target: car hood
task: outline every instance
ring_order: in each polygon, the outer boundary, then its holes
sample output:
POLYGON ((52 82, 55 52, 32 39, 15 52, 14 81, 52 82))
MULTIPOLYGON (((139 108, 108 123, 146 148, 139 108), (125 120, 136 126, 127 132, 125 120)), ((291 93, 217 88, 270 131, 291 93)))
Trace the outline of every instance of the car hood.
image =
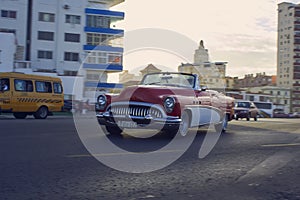
POLYGON ((163 86, 145 85, 141 85, 137 86, 131 86, 124 89, 120 94, 120 95, 112 97, 112 101, 114 102, 121 101, 128 101, 145 102, 158 103, 162 103, 162 99, 167 96, 194 96, 195 94, 193 89, 184 88, 172 87, 163 86))
POLYGON ((249 109, 250 108, 238 107, 234 107, 234 110, 237 111, 248 111, 249 109))

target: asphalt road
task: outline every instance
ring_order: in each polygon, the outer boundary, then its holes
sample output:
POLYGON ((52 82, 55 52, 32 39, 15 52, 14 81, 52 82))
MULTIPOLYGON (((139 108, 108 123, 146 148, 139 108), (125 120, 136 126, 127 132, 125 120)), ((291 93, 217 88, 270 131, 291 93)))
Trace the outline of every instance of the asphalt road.
MULTIPOLYGON (((54 116, 44 120, 37 120, 30 118, 23 120, 17 120, 10 116, 0 116, 0 199, 209 199, 268 200, 285 199, 292 200, 300 198, 300 119, 260 119, 256 122, 252 121, 234 121, 230 122, 227 133, 221 136, 211 152, 205 158, 198 158, 199 150, 204 144, 204 139, 207 135, 205 129, 199 131, 192 143, 182 156, 169 165, 158 170, 145 173, 131 173, 119 171, 100 163, 101 158, 108 160, 120 157, 120 164, 126 156, 137 156, 141 152, 155 152, 155 157, 162 161, 175 155, 178 149, 161 150, 164 146, 170 143, 170 138, 159 136, 146 139, 139 139, 127 136, 123 138, 110 138, 111 142, 127 152, 119 153, 107 151, 91 155, 81 141, 71 117, 63 116, 54 116)), ((90 138, 91 144, 97 146, 97 139, 90 138)), ((84 120, 89 121, 94 119, 85 115, 84 120)), ((139 163, 147 166, 154 163, 139 163)))

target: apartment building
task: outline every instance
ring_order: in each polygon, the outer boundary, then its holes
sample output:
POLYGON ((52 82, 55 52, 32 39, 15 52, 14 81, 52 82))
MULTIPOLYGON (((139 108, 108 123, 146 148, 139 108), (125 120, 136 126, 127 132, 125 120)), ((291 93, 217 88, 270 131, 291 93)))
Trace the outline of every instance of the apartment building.
POLYGON ((287 1, 282 3, 278 4, 278 40, 277 49, 278 47, 277 56, 277 87, 289 88, 291 90, 290 95, 290 101, 291 106, 290 108, 290 112, 300 112, 300 4, 288 3, 287 1))
POLYGON ((263 72, 264 73, 256 73, 256 75, 251 74, 247 74, 243 77, 245 78, 237 79, 235 80, 234 87, 237 88, 246 88, 253 87, 270 86, 275 86, 276 84, 276 76, 272 75, 267 75, 263 72))
POLYGON ((15 0, 11 1, 5 0, 0 0, 1 7, 0 28, 0 32, 15 33, 17 47, 15 54, 15 64, 12 70, 29 73, 36 73, 55 76, 59 76, 63 81, 64 86, 66 89, 66 95, 73 96, 73 84, 77 75, 82 80, 83 88, 77 95, 79 99, 85 98, 94 99, 94 90, 104 92, 110 91, 111 89, 123 87, 122 85, 114 83, 107 83, 107 78, 109 73, 120 72, 123 70, 122 62, 123 56, 123 41, 124 31, 116 28, 116 22, 124 19, 124 12, 114 11, 110 10, 110 8, 125 1, 123 0, 56 0, 52 1, 46 0, 15 0))

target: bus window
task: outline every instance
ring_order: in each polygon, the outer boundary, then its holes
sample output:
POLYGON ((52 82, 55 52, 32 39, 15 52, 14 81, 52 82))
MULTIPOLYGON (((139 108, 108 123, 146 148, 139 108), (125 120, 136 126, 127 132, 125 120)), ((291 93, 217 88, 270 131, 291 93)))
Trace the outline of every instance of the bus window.
POLYGON ((15 86, 15 90, 17 91, 24 92, 33 92, 33 85, 32 81, 25 80, 15 79, 14 82, 15 86))
POLYGON ((36 88, 36 92, 45 93, 52 93, 52 86, 51 82, 37 81, 35 83, 36 88))
POLYGON ((9 79, 7 78, 2 78, 4 79, 0 79, 0 91, 9 91, 10 86, 9 83, 9 79))
POLYGON ((62 87, 60 83, 53 83, 54 89, 54 93, 59 94, 61 94, 63 92, 62 87))

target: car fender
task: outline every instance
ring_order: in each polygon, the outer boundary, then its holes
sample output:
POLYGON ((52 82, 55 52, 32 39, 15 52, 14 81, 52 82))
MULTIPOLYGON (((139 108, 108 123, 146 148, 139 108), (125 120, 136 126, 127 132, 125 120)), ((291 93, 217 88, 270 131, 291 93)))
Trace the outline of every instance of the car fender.
POLYGON ((205 106, 199 105, 201 106, 189 106, 184 109, 189 112, 191 116, 190 115, 191 119, 190 127, 194 127, 211 124, 216 124, 222 122, 222 121, 225 116, 225 115, 220 109, 213 107, 209 106, 205 106))

